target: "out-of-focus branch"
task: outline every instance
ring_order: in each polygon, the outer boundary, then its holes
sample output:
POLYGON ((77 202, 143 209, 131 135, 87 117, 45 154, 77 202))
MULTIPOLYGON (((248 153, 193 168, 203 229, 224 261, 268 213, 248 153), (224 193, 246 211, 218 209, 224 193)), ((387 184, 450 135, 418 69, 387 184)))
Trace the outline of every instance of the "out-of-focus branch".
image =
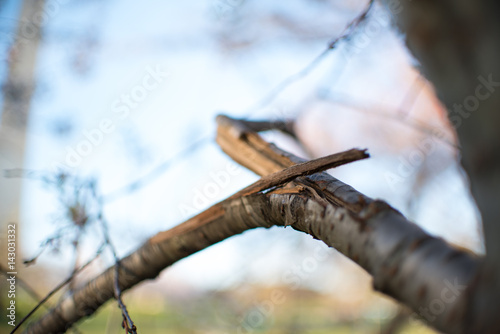
POLYGON ((410 317, 411 313, 407 308, 399 307, 399 308, 395 316, 391 319, 389 321, 383 328, 378 331, 378 334, 396 334, 401 332, 400 330, 404 327, 410 317))
MULTIPOLYGON (((41 298, 35 290, 26 282, 22 279, 18 277, 16 277, 16 283, 17 283, 21 286, 23 290, 25 290, 32 299, 38 302, 41 298)), ((0 273, 5 276, 9 278, 8 270, 5 268, 0 264, 0 273)))
POLYGON ((49 292, 46 296, 42 298, 34 308, 17 324, 11 332, 11 334, 17 331, 26 320, 33 315, 40 306, 44 305, 47 300, 62 288, 73 280, 76 275, 87 267, 102 253, 103 247, 101 246, 93 258, 80 267, 75 269, 69 277, 59 284, 49 292))
POLYGON ((115 264, 114 269, 114 273, 113 288, 114 296, 117 302, 122 314, 122 327, 125 329, 126 333, 133 334, 137 334, 137 328, 132 319, 122 298, 122 291, 119 284, 119 275, 121 263, 119 258, 115 247, 111 240, 111 239, 107 222, 104 218, 103 207, 103 201, 101 196, 100 198, 97 194, 96 184, 93 181, 90 185, 90 187, 93 197, 97 199, 98 205, 98 209, 97 218, 99 222, 103 232, 104 240, 105 245, 111 250, 115 264))
POLYGON ((191 155, 196 152, 210 141, 208 137, 204 137, 195 141, 187 147, 179 152, 173 157, 164 161, 155 167, 145 175, 124 186, 123 187, 103 196, 102 200, 107 203, 112 202, 127 195, 129 195, 149 184, 160 176, 179 161, 191 155))
POLYGON ((265 107, 287 88, 294 83, 305 77, 320 64, 321 61, 333 50, 337 47, 339 43, 352 37, 356 30, 365 20, 374 4, 375 0, 370 0, 364 10, 349 23, 339 36, 331 40, 323 51, 318 55, 304 68, 300 71, 286 78, 276 86, 254 106, 246 112, 250 113, 254 111, 265 107))
MULTIPOLYGON (((374 4, 374 0, 370 0, 364 10, 349 23, 339 36, 331 40, 325 49, 304 68, 300 71, 286 78, 266 95, 254 106, 248 109, 246 113, 249 116, 256 110, 264 107, 270 103, 281 93, 292 84, 305 77, 320 63, 322 59, 342 41, 347 40, 354 34, 359 25, 363 23, 374 4)), ((111 202, 134 192, 147 185, 161 175, 180 159, 190 155, 208 143, 210 138, 204 137, 194 142, 171 159, 166 160, 157 166, 144 176, 117 190, 104 196, 105 202, 111 202)), ((257 122, 251 125, 252 130, 257 131, 261 131, 268 126, 274 129, 278 126, 280 130, 295 137, 295 133, 293 127, 293 122, 287 121, 268 122, 265 121, 261 122, 257 122)))
POLYGON ((293 120, 281 121, 283 120, 271 121, 248 121, 241 118, 238 122, 242 123, 246 128, 254 132, 261 132, 269 130, 279 130, 295 138, 296 138, 295 127, 295 123, 293 120))

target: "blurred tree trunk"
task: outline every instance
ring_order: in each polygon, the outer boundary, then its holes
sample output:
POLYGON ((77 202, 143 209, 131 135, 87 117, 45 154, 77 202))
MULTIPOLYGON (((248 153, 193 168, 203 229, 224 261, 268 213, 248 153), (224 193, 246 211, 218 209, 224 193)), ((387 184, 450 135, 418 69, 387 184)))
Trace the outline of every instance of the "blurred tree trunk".
MULTIPOLYGON (((2 238, 0 254, 7 254, 6 231, 8 223, 19 223, 22 182, 22 178, 5 178, 5 169, 23 168, 26 142, 28 119, 35 82, 35 70, 37 50, 41 37, 40 24, 37 20, 43 12, 45 0, 25 0, 22 5, 16 35, 8 55, 8 74, 3 87, 3 103, 0 124, 0 222, 2 238)), ((20 269, 20 248, 21 250, 19 225, 16 229, 17 269, 20 269)), ((1 263, 7 262, 6 256, 2 256, 1 263)))
POLYGON ((409 49, 420 62, 422 72, 435 86, 438 96, 448 109, 449 118, 455 127, 460 141, 462 164, 470 179, 471 190, 481 214, 487 253, 486 260, 475 281, 468 289, 467 296, 463 302, 467 304, 466 311, 462 318, 463 324, 463 333, 500 333, 500 318, 497 313, 500 308, 500 119, 500 21, 500 2, 493 0, 471 1, 433 1, 429 0, 405 1, 383 0, 397 17, 397 24, 406 37, 406 42, 409 49))

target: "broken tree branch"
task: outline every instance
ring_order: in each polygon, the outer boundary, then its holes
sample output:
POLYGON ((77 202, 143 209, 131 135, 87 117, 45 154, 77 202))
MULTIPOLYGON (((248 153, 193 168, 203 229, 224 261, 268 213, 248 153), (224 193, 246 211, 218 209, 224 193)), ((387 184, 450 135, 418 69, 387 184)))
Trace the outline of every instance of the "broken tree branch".
MULTIPOLYGON (((482 259, 448 245, 444 240, 430 236, 419 227, 407 220, 397 211, 384 202, 370 199, 349 186, 325 173, 320 173, 307 177, 299 178, 292 182, 295 186, 306 190, 312 196, 296 195, 291 190, 287 197, 282 191, 275 195, 269 193, 271 204, 277 205, 270 212, 276 216, 269 217, 278 221, 285 219, 284 226, 290 225, 295 229, 305 232, 333 247, 357 263, 373 276, 374 288, 392 297, 410 307, 433 327, 451 333, 460 333, 460 317, 464 314, 466 306, 462 301, 466 298, 465 287, 470 284, 482 259)), ((242 122, 219 115, 217 142, 226 153, 239 163, 260 175, 276 171, 304 160, 279 149, 245 127, 242 122)))
MULTIPOLYGON (((139 249, 120 261, 119 286, 123 292, 143 280, 154 278, 167 266, 215 243, 252 228, 278 226, 291 226, 295 229, 309 234, 343 253, 361 266, 373 276, 375 288, 393 297, 416 311, 431 306, 435 299, 446 296, 446 307, 438 314, 430 314, 431 318, 427 318, 434 327, 453 332, 454 321, 461 313, 459 301, 462 285, 468 284, 478 264, 478 259, 462 251, 454 249, 441 239, 431 237, 415 224, 409 222, 398 212, 382 201, 372 200, 324 172, 305 176, 316 162, 308 163, 269 144, 241 122, 220 115, 217 120, 219 124, 217 140, 222 149, 238 162, 263 176, 278 172, 272 178, 280 182, 259 181, 260 185, 253 185, 241 191, 236 197, 232 196, 174 228, 152 237, 139 249), (276 187, 290 180, 294 180, 285 187, 276 187)), ((82 318, 91 314, 113 296, 114 267, 113 266, 63 301, 36 323, 27 329, 26 333, 60 333, 82 318)), ((318 171, 332 165, 332 161, 326 159, 318 171)), ((367 157, 363 151, 352 151, 359 158, 367 157)))
POLYGON ((120 261, 120 265, 115 265, 81 289, 77 291, 53 309, 36 325, 28 328, 27 333, 42 333, 62 331, 82 317, 90 315, 100 306, 113 296, 117 298, 125 290, 146 279, 156 277, 160 271, 172 263, 228 237, 240 233, 249 228, 271 226, 261 220, 259 224, 252 225, 245 227, 245 223, 233 230, 228 225, 233 224, 234 214, 230 214, 231 209, 241 215, 244 210, 239 202, 244 197, 284 184, 297 177, 314 173, 368 157, 365 151, 354 149, 347 151, 295 165, 262 178, 258 181, 183 223, 167 231, 158 233, 137 251, 120 261), (218 228, 228 230, 226 235, 219 233, 218 228))

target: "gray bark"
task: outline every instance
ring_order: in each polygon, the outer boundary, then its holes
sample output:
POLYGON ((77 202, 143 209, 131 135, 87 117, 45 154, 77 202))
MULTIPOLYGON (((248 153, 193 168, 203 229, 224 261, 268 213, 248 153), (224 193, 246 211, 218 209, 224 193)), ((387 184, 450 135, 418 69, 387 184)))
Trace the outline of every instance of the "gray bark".
MULTIPOLYGON (((309 176, 302 176, 287 184, 265 192, 243 192, 243 196, 231 197, 172 229, 158 234, 150 239, 139 249, 123 260, 118 282, 123 291, 144 280, 156 277, 165 267, 193 253, 231 236, 255 227, 288 226, 311 235, 343 253, 361 266, 373 276, 374 287, 407 305, 427 318, 436 328, 457 333, 457 318, 463 311, 461 287, 469 283, 480 262, 477 258, 463 251, 455 249, 439 238, 431 237, 416 225, 408 221, 397 211, 384 202, 370 199, 349 186, 325 173, 319 173, 309 176), (437 299, 447 306, 439 313, 427 310, 428 316, 420 308, 429 308, 437 299)), ((269 175, 303 161, 266 142, 240 122, 219 116, 218 141, 224 151, 243 165, 262 175, 269 175)), ((65 299, 46 315, 27 329, 25 333, 61 333, 77 321, 91 314, 113 296, 113 267, 65 299)))

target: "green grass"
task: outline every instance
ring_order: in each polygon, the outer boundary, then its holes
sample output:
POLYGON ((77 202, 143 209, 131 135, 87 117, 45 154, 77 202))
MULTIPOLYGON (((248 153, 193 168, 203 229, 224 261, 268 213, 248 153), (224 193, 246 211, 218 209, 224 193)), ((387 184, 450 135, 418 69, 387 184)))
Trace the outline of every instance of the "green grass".
MULTIPOLYGON (((125 301, 129 308, 129 312, 141 334, 172 333, 208 334, 237 333, 237 328, 242 325, 252 311, 252 307, 242 306, 241 301, 233 300, 227 296, 205 295, 189 301, 170 303, 165 299, 159 298, 155 300, 140 300, 126 297, 125 301)), ((335 320, 340 310, 324 304, 323 298, 315 296, 297 299, 291 298, 285 303, 275 308, 258 321, 258 326, 252 327, 252 331, 241 330, 241 333, 268 334, 350 334, 379 333, 384 324, 383 320, 359 317, 351 320, 335 320)), ((85 334, 105 334, 126 333, 121 327, 122 317, 116 302, 110 301, 95 314, 77 324, 78 331, 85 334)), ((34 306, 33 301, 28 298, 17 298, 17 322, 34 306)), ((405 334, 431 334, 435 332, 420 324, 413 322, 405 327, 401 332, 405 334)), ((10 333, 12 327, 6 324, 5 312, 1 310, 2 320, 0 324, 0 333, 10 333)), ((42 309, 36 313, 34 320, 46 311, 42 309)))

